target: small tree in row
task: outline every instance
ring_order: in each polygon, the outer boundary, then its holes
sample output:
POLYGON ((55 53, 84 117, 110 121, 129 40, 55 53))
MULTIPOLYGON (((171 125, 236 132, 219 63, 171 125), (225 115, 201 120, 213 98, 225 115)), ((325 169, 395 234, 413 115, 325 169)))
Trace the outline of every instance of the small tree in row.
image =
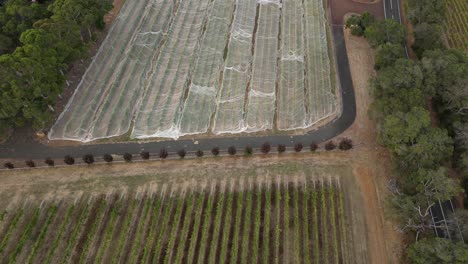
POLYGON ((353 145, 353 143, 351 139, 347 138, 343 138, 340 142, 339 145, 339 149, 344 150, 348 150, 352 149, 353 145))
POLYGON ((212 148, 211 152, 214 156, 218 156, 220 153, 219 147, 215 147, 213 148, 212 148))
POLYGON ((268 154, 270 152, 271 148, 271 146, 269 142, 266 142, 262 144, 261 148, 261 152, 264 154, 268 154))
POLYGON ((303 147, 302 143, 299 143, 295 144, 294 148, 295 152, 301 152, 303 148, 303 147))
POLYGON ((91 154, 87 154, 83 156, 82 159, 86 164, 93 164, 95 160, 94 161, 94 156, 91 154))
POLYGON ((201 150, 197 150, 195 154, 196 154, 196 156, 200 158, 204 156, 204 152, 201 150))
POLYGON ((177 152, 177 153, 181 159, 185 158, 186 154, 186 150, 184 149, 182 149, 177 152))
POLYGON ((286 150, 286 149, 285 145, 281 144, 280 143, 277 147, 278 154, 279 152, 280 154, 285 152, 286 150))
POLYGON ((169 154, 167 150, 164 148, 162 148, 159 153, 159 157, 162 159, 166 159, 167 158, 169 154))
POLYGON ((123 154, 123 159, 127 162, 131 162, 133 158, 133 155, 127 152, 123 154))
POLYGON ((73 165, 75 163, 75 159, 69 155, 66 155, 64 158, 64 163, 68 165, 73 165))
POLYGON ((253 148, 252 147, 248 145, 249 146, 246 146, 245 150, 245 154, 249 156, 253 154, 253 148))
POLYGON ((140 154, 141 158, 144 160, 148 160, 150 157, 150 153, 147 151, 142 151, 140 154))
POLYGON ((314 152, 315 151, 318 149, 318 145, 315 143, 311 143, 310 146, 310 151, 314 152))
POLYGON ((25 162, 26 166, 31 167, 35 167, 35 164, 33 160, 26 160, 25 162))
POLYGON ((235 147, 234 146, 230 146, 228 149, 228 152, 231 156, 236 155, 237 151, 235 147))
POLYGON ((104 154, 103 158, 104 160, 105 161, 109 163, 113 161, 113 156, 109 154, 104 154))
POLYGON ((332 141, 327 142, 325 145, 325 149, 328 151, 334 150, 336 147, 336 143, 335 145, 334 141, 330 140, 332 141))
POLYGON ((11 162, 5 162, 4 165, 5 168, 10 169, 14 169, 14 164, 11 162))
POLYGON ((54 166, 55 164, 54 160, 52 158, 48 157, 47 157, 44 162, 46 164, 49 166, 54 166))

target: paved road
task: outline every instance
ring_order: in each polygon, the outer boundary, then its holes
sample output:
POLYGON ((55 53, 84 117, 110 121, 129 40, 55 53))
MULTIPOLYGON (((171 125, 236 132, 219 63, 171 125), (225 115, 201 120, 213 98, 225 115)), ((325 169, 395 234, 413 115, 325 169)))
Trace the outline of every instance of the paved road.
POLYGON ((344 36, 342 26, 333 26, 333 33, 339 78, 341 85, 341 92, 343 108, 342 115, 317 130, 311 131, 304 135, 293 136, 281 135, 264 136, 260 137, 248 136, 227 138, 199 139, 197 145, 191 140, 171 140, 156 142, 140 143, 136 142, 112 144, 99 144, 59 147, 50 147, 33 141, 27 142, 8 142, 0 146, 0 158, 21 159, 43 159, 46 157, 57 158, 62 158, 66 155, 71 155, 77 157, 90 153, 96 156, 100 156, 107 153, 121 155, 126 152, 137 154, 144 150, 149 152, 156 153, 162 148, 166 148, 169 152, 175 152, 183 148, 189 151, 195 151, 199 149, 205 150, 209 150, 215 147, 226 150, 229 146, 234 146, 238 149, 244 149, 248 144, 254 148, 258 148, 265 142, 270 142, 272 145, 283 144, 287 146, 292 146, 297 143, 301 143, 308 146, 311 142, 320 143, 326 141, 340 134, 350 126, 355 120, 356 112, 355 97, 344 40, 344 36))
POLYGON ((398 22, 401 23, 400 9, 399 4, 399 0, 384 0, 383 2, 385 18, 388 19, 394 19, 398 22))

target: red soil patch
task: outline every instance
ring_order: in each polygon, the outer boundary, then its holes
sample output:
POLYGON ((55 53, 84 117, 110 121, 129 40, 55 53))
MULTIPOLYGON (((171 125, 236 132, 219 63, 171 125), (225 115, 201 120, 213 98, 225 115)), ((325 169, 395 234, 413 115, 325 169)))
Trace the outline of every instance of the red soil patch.
MULTIPOLYGON (((374 3, 360 3, 353 0, 329 0, 329 6, 331 11, 332 25, 343 25, 343 18, 345 14, 350 13, 356 13, 361 14, 367 11, 377 18, 380 19, 384 19, 384 12, 383 5, 382 1, 374 3)), ((361 1, 368 1, 366 0, 358 0, 361 1)))

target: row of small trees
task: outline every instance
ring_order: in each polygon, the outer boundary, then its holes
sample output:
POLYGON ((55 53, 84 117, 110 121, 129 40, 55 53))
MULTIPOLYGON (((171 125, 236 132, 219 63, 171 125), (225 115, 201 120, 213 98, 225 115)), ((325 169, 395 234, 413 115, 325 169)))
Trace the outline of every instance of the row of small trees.
MULTIPOLYGON (((337 144, 333 141, 329 141, 324 145, 325 150, 330 151, 336 149, 337 147, 341 150, 350 150, 353 146, 352 139, 344 138, 337 144)), ((272 149, 270 142, 266 142, 260 146, 261 153, 266 154, 270 153, 272 149)), ((91 154, 87 154, 82 157, 82 161, 87 164, 93 164, 95 161, 95 157, 91 154)), ((69 155, 66 155, 63 160, 64 164, 71 165, 75 164, 75 158, 69 155)), ((161 159, 165 159, 169 156, 169 152, 164 147, 159 151, 158 156, 161 159)), ((300 153, 304 149, 304 145, 302 143, 298 143, 293 146, 294 152, 300 153)), ((227 149, 227 153, 231 156, 237 155, 238 151, 235 146, 231 146, 227 149)), ((122 155, 123 159, 127 162, 131 162, 135 156, 127 152, 122 155)), ((114 157, 110 154, 104 154, 102 158, 105 162, 110 163, 114 161, 114 157)), ((140 153, 141 160, 149 160, 151 155, 147 150, 140 153)), ((186 158, 187 152, 184 148, 176 152, 180 159, 186 158)), ((250 146, 246 146, 244 150, 244 155, 251 155, 254 153, 254 149, 250 146)), ((219 147, 213 147, 210 152, 214 156, 219 156, 221 152, 219 147)), ((277 147, 277 152, 281 154, 286 151, 286 146, 280 143, 277 147)), ((55 166, 55 162, 52 158, 48 157, 43 162, 49 166, 55 166)), ((202 150, 198 150, 193 154, 201 159, 206 153, 202 150)), ((25 163, 27 167, 36 167, 36 163, 32 160, 26 160, 25 163)), ((320 147, 315 143, 311 143, 309 146, 310 151, 315 151, 320 147)), ((16 168, 12 162, 6 162, 4 165, 5 168, 10 169, 16 168)))

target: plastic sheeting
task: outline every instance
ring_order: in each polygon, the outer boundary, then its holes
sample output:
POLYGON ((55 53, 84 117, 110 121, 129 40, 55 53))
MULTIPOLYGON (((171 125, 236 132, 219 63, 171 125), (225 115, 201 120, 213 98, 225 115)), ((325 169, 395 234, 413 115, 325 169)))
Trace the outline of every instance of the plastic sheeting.
POLYGON ((49 139, 60 139, 86 141, 122 135, 128 132, 133 123, 131 138, 167 137, 177 138, 183 135, 212 132, 216 134, 260 131, 271 129, 289 130, 309 127, 320 120, 336 113, 338 107, 331 81, 325 15, 321 0, 137 0, 126 0, 108 34, 67 106, 49 133, 49 139))
POLYGON ((252 74, 250 82, 250 87, 248 95, 246 122, 246 131, 262 131, 268 129, 272 129, 273 125, 275 110, 277 71, 278 47, 279 22, 280 14, 279 1, 261 1, 259 8, 259 15, 257 23, 258 26, 255 37, 255 44, 252 68, 252 74))

